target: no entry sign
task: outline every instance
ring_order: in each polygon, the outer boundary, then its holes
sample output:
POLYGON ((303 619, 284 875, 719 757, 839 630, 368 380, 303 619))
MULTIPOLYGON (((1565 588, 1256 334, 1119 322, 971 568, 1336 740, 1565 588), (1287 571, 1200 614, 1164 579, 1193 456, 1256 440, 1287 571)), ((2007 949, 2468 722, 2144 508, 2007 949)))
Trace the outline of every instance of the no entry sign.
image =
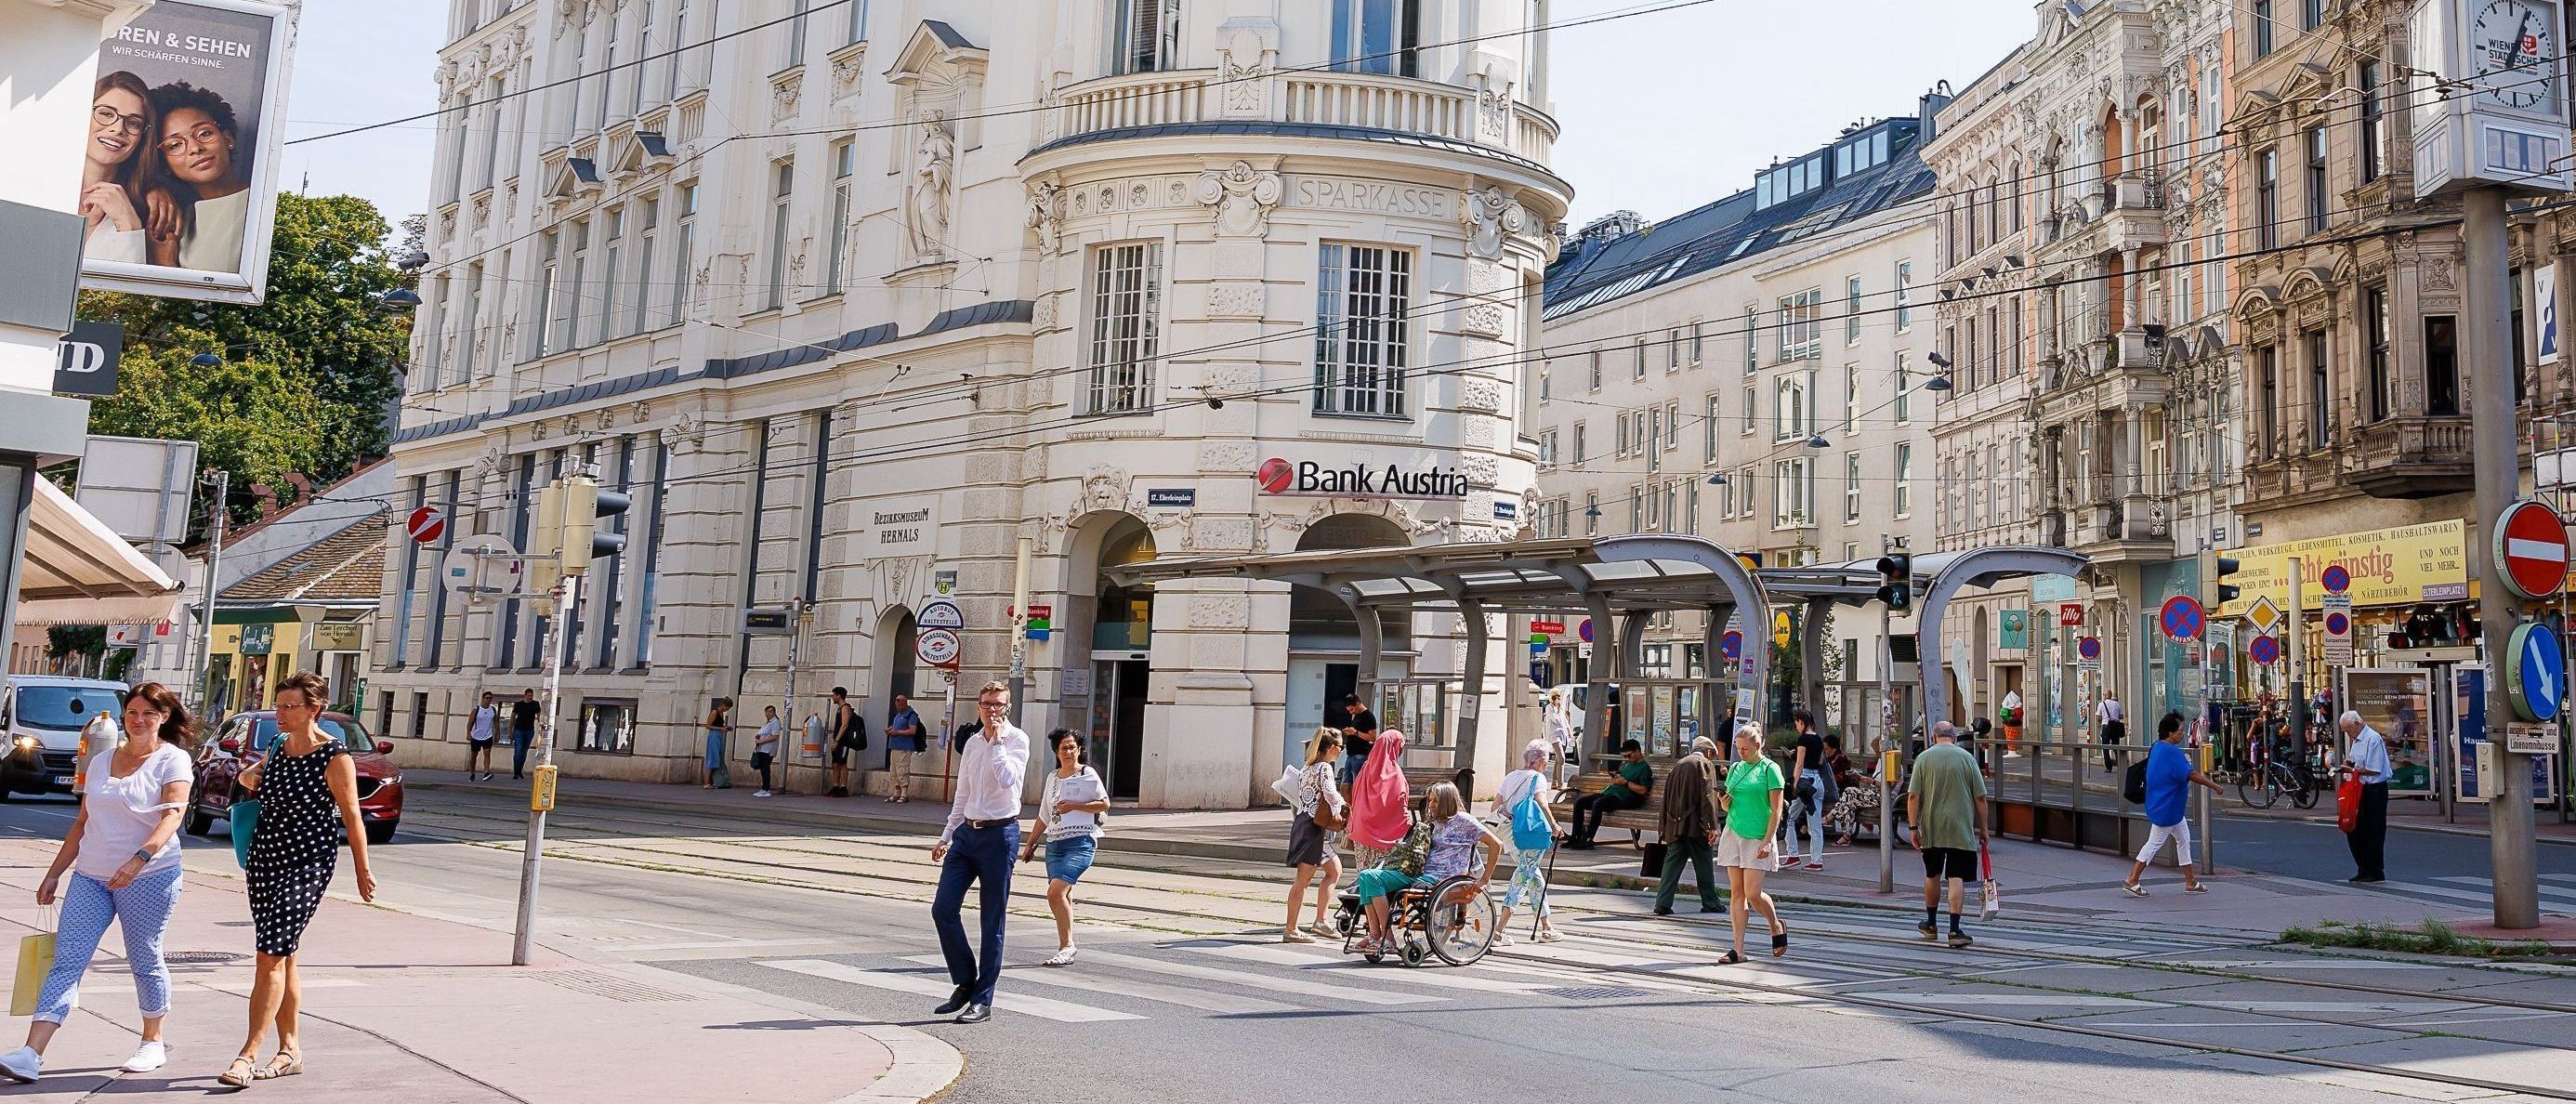
POLYGON ((444 533, 447 518, 443 512, 433 507, 421 506, 410 512, 406 522, 406 531, 414 542, 425 545, 436 543, 444 533))
POLYGON ((2541 599, 2556 596, 2563 587, 2568 570, 2569 540, 2566 526, 2551 508, 2526 499, 2506 507, 2494 524, 2494 553, 2499 577, 2513 593, 2524 599, 2541 599))

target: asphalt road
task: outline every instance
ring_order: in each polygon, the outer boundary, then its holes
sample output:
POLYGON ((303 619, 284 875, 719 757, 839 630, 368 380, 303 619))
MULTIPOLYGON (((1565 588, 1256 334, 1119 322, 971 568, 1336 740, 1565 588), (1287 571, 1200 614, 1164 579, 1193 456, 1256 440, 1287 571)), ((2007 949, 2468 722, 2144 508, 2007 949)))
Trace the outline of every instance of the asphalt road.
MULTIPOLYGON (((2387 843, 2387 881, 2377 890, 2454 908, 2489 901, 2492 895, 2490 842, 2486 837, 2392 828, 2387 843)), ((2222 866, 2320 880, 2348 877, 2355 872, 2344 834, 2330 824, 2231 816, 2215 816, 2216 856, 2222 866)), ((2544 911, 2576 916, 2576 845, 2543 842, 2536 849, 2544 911)))
MULTIPOLYGON (((2464 993, 2576 1002, 2576 979, 2302 956, 2220 941, 2186 942, 2117 925, 1982 925, 1980 946, 1964 953, 1916 942, 1906 917, 1868 909, 1792 908, 1792 956, 1721 967, 1725 929, 1694 916, 1657 921, 1636 894, 1566 892, 1560 904, 1566 943, 1512 947, 1469 968, 1370 966, 1325 947, 1284 947, 1261 933, 1277 921, 1276 868, 1115 855, 1086 878, 1081 960, 1065 969, 1036 966, 1054 946, 1034 875, 1016 884, 1001 1011, 984 1026, 949 1025, 928 1013, 949 987, 927 919, 926 840, 595 809, 559 815, 546 866, 542 938, 572 953, 641 963, 874 1019, 919 1025, 962 1049, 968 1071, 945 1099, 972 1102, 1075 1100, 1116 1104, 1376 1098, 1704 1100, 1717 1093, 1795 1100, 2097 1099, 2107 1083, 2140 1100, 2330 1101, 2460 1097, 2459 1086, 2292 1065, 2209 1050, 2232 1045, 2354 1062, 2439 1061, 2450 1075, 2551 1085, 2576 1063, 2563 1013, 2497 1010, 2464 993), (2397 984, 2394 994, 2304 989, 2301 977, 2397 984), (2119 1039, 2070 1034, 2054 1024, 2075 1024, 2119 1039)), ((403 836, 377 858, 386 906, 488 927, 507 928, 518 871, 517 814, 499 794, 416 793, 403 836)), ((67 804, 0 805, 0 832, 58 835, 67 804)), ((639 1056, 635 1086, 603 1086, 603 1095, 650 1096, 650 1061, 639 1056)), ((801 1021, 785 1018, 749 1028, 794 1030, 801 1021)))

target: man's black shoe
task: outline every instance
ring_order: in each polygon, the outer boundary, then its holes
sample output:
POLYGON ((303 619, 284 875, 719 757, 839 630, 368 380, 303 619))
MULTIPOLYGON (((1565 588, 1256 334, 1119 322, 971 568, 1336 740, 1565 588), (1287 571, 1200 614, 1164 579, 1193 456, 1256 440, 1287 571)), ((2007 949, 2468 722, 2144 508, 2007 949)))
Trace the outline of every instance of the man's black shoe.
POLYGON ((933 1009, 935 1015, 948 1015, 956 1012, 969 1004, 973 989, 972 985, 959 985, 954 990, 950 999, 933 1009))
POLYGON ((1669 907, 1665 906, 1658 906, 1652 909, 1654 915, 1659 916, 1669 916, 1673 914, 1673 910, 1669 907))
POLYGON ((1724 913, 1728 911, 1726 907, 1722 905, 1703 905, 1699 911, 1704 914, 1724 913))
POLYGON ((985 1022, 991 1018, 991 1009, 989 1005, 981 1003, 971 1003, 955 1016, 954 1022, 961 1024, 975 1024, 985 1022))

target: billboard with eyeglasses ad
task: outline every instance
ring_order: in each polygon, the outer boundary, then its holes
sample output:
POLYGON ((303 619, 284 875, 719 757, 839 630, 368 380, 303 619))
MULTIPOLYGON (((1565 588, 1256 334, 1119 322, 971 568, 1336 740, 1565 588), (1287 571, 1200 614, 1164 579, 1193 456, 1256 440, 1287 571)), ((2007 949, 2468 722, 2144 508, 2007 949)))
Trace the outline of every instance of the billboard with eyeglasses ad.
POLYGON ((251 305, 264 297, 296 6, 255 0, 159 0, 102 42, 85 142, 79 213, 85 219, 82 287, 251 305))

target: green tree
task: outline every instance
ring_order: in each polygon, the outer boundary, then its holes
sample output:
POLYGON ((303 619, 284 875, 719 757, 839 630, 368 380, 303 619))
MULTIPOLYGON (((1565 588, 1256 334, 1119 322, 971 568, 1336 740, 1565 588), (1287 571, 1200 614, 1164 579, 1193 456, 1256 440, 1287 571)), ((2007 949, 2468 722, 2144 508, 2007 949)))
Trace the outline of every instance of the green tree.
POLYGON ((353 196, 308 197, 280 194, 265 302, 253 307, 114 293, 83 293, 80 317, 124 323, 128 343, 118 395, 94 407, 93 432, 200 440, 208 465, 234 472, 236 491, 298 471, 328 480, 388 451, 387 413, 400 392, 411 321, 407 313, 378 309, 379 296, 412 280, 393 266, 386 244, 390 225, 369 202, 353 196), (203 352, 217 353, 225 363, 212 370, 191 367, 188 358, 203 352), (226 423, 230 416, 250 419, 244 426, 226 423))

